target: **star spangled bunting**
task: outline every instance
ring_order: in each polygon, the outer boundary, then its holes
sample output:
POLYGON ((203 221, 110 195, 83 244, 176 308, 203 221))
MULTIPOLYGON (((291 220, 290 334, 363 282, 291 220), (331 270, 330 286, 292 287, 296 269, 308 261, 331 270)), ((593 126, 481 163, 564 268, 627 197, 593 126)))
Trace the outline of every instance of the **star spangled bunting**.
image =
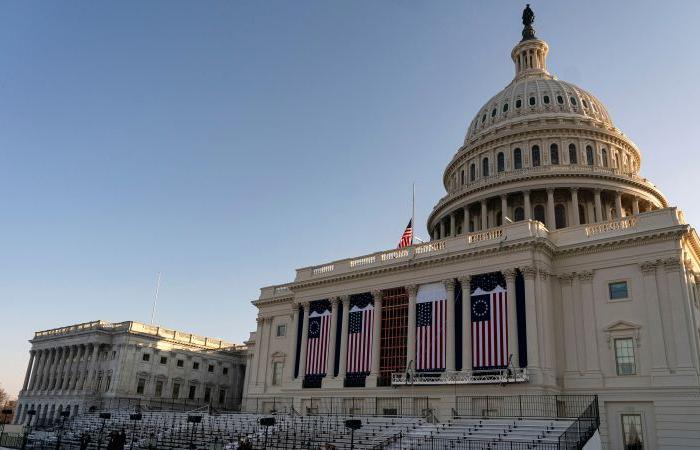
POLYGON ((398 247, 399 248, 410 246, 413 244, 413 231, 412 218, 408 224, 399 242, 398 247))
POLYGON ((501 282, 503 277, 500 272, 480 275, 472 278, 472 290, 470 298, 471 312, 472 361, 473 369, 484 369, 505 367, 508 363, 508 334, 507 307, 507 293, 504 287, 505 283, 501 282))

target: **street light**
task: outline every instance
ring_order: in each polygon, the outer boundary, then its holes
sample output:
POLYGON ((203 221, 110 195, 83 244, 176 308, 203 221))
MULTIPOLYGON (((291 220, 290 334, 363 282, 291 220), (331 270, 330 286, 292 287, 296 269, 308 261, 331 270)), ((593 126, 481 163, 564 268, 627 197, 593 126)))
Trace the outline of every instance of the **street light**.
POLYGON ((273 417, 264 417, 259 419, 259 424, 264 427, 265 427, 265 432, 264 447, 262 448, 267 448, 267 444, 268 428, 275 425, 276 421, 277 420, 273 417))
POLYGON ((189 415, 187 421, 192 424, 189 448, 191 449, 195 449, 195 446, 193 441, 194 435, 194 431, 196 424, 200 423, 203 416, 199 415, 189 415))
POLYGON ((102 419, 102 423, 100 431, 98 437, 98 443, 97 450, 101 449, 102 438, 104 427, 105 429, 106 420, 109 420, 111 417, 111 413, 104 413, 104 412, 99 414, 99 418, 102 419))
POLYGON ((136 422, 142 420, 142 414, 140 413, 133 413, 135 414, 130 414, 130 419, 133 423, 132 432, 132 437, 131 442, 130 449, 133 449, 133 446, 135 438, 135 432, 136 422))
POLYGON ((358 419, 349 419, 345 421, 345 426, 351 430, 351 441, 350 450, 354 450, 354 431, 359 429, 362 428, 362 421, 358 419))

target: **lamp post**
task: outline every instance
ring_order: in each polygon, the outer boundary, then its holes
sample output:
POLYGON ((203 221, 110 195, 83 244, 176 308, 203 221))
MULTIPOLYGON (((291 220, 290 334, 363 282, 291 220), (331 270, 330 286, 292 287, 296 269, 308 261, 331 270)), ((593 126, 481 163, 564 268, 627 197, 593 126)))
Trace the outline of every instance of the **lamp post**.
POLYGON ((194 435, 194 431, 196 424, 200 423, 203 416, 199 415, 189 415, 187 421, 192 424, 190 439, 189 449, 195 449, 195 446, 193 441, 194 435))
POLYGON ((131 440, 130 449, 134 449, 133 448, 135 437, 135 432, 136 422, 142 420, 142 414, 140 413, 133 413, 135 414, 130 414, 130 420, 131 420, 133 424, 132 429, 132 435, 131 440))
POLYGON ((345 421, 345 427, 350 429, 351 431, 351 441, 350 450, 354 450, 354 431, 359 429, 362 428, 362 421, 358 419, 349 419, 345 421))
POLYGON ((98 437, 98 443, 97 450, 101 449, 102 438, 103 432, 104 429, 106 424, 106 420, 110 419, 111 417, 111 413, 100 413, 98 418, 102 419, 102 423, 98 437))
POLYGON ((28 437, 31 432, 31 425, 32 419, 36 414, 36 410, 32 409, 31 409, 26 413, 29 417, 29 422, 28 420, 27 430, 24 435, 22 442, 22 450, 26 449, 26 445, 28 438, 28 437))
POLYGON ((259 419, 259 424, 264 427, 265 427, 265 432, 264 447, 262 448, 267 448, 267 446, 268 428, 275 425, 276 421, 274 417, 265 417, 259 419))

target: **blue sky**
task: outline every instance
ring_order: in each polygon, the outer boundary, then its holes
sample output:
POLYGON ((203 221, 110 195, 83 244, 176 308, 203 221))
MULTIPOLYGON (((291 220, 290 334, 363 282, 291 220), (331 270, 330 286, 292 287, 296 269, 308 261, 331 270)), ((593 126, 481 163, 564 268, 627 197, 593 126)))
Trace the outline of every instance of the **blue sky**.
MULTIPOLYGON (((480 106, 513 78, 510 50, 520 37, 522 1, 403 1, 33 2, 4 2, 0 11, 0 184, 3 225, 0 239, 0 309, 4 338, 0 353, 0 381, 13 395, 21 386, 33 331, 92 320, 149 320, 156 273, 163 272, 157 321, 162 325, 241 342, 255 326, 255 310, 250 304, 261 286, 290 281, 296 268, 395 246, 409 217, 411 182, 417 182, 417 229, 424 238, 427 213, 442 195, 441 172, 462 141, 467 125, 480 106)), ((700 2, 604 1, 534 1, 537 35, 550 43, 549 71, 592 92, 606 104, 617 126, 632 138, 643 152, 642 173, 662 188, 672 205, 680 205, 691 224, 700 221, 696 153, 700 68, 696 52, 700 2)))

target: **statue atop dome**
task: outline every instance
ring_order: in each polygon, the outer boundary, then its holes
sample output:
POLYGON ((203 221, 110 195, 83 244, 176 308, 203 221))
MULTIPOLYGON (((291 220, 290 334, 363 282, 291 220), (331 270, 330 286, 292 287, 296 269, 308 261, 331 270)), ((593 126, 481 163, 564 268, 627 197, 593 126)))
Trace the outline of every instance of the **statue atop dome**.
POLYGON ((522 14, 522 22, 524 26, 522 33, 522 38, 521 42, 526 40, 537 39, 535 35, 535 31, 532 25, 535 19, 535 14, 528 3, 522 14))

